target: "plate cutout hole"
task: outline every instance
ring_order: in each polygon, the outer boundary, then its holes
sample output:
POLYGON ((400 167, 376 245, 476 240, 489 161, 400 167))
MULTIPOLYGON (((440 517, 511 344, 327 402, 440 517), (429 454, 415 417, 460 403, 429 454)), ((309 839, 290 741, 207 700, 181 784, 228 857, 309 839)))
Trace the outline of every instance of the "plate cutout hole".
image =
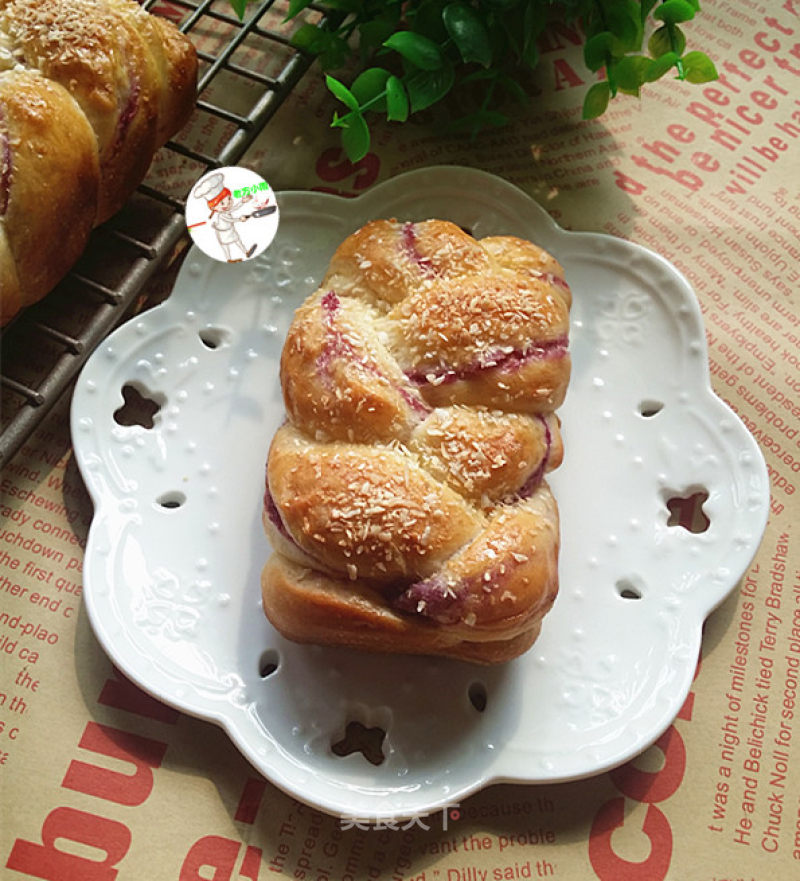
POLYGON ((641 600, 643 595, 641 589, 635 585, 632 581, 626 578, 622 578, 616 581, 616 589, 619 596, 624 599, 629 600, 641 600))
POLYGON ((486 709, 488 696, 485 685, 481 682, 476 681, 469 686, 468 695, 470 702, 477 712, 483 713, 486 709))
POLYGON ((645 399, 640 402, 639 407, 639 414, 645 418, 651 418, 656 415, 662 410, 664 406, 663 402, 653 399, 645 399))
POLYGON ((711 521, 703 509, 703 504, 708 500, 709 494, 705 489, 693 491, 685 495, 671 495, 665 503, 669 511, 669 517, 666 524, 672 527, 679 526, 694 534, 702 533, 708 530, 711 521))
POLYGON ((177 509, 181 507, 185 504, 186 500, 185 494, 179 491, 170 491, 159 496, 156 501, 159 506, 166 509, 177 509))
POLYGON ((211 350, 217 349, 223 345, 228 334, 223 329, 214 327, 207 327, 199 330, 199 337, 204 346, 211 350))
POLYGON ((124 403, 113 414, 114 421, 121 426, 129 426, 138 425, 146 429, 152 429, 154 425, 154 419, 164 403, 145 390, 141 390, 129 383, 122 386, 121 391, 124 403))
POLYGON ((368 727, 357 721, 352 721, 347 724, 344 737, 339 741, 332 743, 331 747, 334 754, 341 757, 347 756, 355 752, 360 752, 368 762, 374 765, 379 765, 384 761, 383 744, 386 731, 379 727, 368 727))
POLYGON ((258 671, 261 678, 266 679, 278 670, 279 662, 279 656, 277 650, 270 649, 263 652, 260 657, 258 671))

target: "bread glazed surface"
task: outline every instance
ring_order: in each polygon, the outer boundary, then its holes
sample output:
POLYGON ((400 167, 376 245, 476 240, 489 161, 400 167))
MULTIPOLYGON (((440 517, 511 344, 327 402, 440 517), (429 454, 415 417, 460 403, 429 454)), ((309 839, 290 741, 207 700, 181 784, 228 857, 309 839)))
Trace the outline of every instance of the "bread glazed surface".
POLYGON ((82 253, 92 228, 115 214, 142 180, 157 149, 183 126, 194 108, 197 68, 197 56, 190 42, 170 22, 147 13, 133 0, 0 0, 0 323, 5 324, 21 309, 46 295, 82 253))
POLYGON ((562 462, 563 450, 556 409, 564 399, 570 372, 568 344, 570 292, 559 263, 536 245, 508 235, 477 240, 450 222, 433 220, 411 224, 379 219, 350 235, 335 252, 320 288, 297 310, 281 355, 281 381, 288 418, 273 438, 268 455, 263 524, 275 551, 262 572, 263 610, 281 633, 296 641, 349 646, 376 651, 439 654, 486 663, 510 660, 531 646, 558 591, 558 508, 543 476, 562 462))

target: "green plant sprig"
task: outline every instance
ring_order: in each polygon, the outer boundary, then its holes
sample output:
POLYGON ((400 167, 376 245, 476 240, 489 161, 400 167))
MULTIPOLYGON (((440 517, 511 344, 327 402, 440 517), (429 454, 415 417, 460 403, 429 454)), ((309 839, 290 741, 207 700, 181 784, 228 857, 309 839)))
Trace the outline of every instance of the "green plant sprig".
MULTIPOLYGON (((439 103, 457 87, 471 91, 474 109, 451 121, 448 129, 475 135, 482 129, 507 125, 510 117, 501 110, 509 98, 524 102, 529 97, 519 80, 539 65, 538 40, 555 15, 569 24, 580 23, 584 35, 583 58, 588 70, 600 77, 584 94, 583 119, 599 117, 618 92, 639 97, 643 87, 674 70, 676 78, 693 83, 709 82, 718 76, 712 60, 702 51, 685 52, 686 40, 680 25, 693 19, 700 9, 698 0, 459 0, 316 0, 315 5, 338 13, 340 22, 328 28, 302 23, 292 36, 292 45, 319 58, 329 91, 345 106, 344 114, 334 113, 331 126, 341 129, 342 145, 350 161, 358 161, 370 150, 369 116, 378 114, 397 124, 439 103), (360 69, 349 86, 329 72, 345 67, 360 69)), ((311 4, 312 0, 290 0, 286 21, 292 20, 311 4)), ((241 16, 247 0, 230 0, 241 16)))

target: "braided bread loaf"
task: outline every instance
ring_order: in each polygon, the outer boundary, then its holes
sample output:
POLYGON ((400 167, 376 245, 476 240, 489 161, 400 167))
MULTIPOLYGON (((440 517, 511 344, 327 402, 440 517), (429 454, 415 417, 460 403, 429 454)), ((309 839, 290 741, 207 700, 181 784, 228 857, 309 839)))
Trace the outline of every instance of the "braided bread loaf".
POLYGON ((321 287, 298 309, 281 353, 281 380, 288 419, 275 435, 269 450, 263 524, 274 550, 262 573, 263 608, 278 630, 295 641, 346 645, 370 650, 446 655, 485 663, 509 660, 529 648, 557 594, 558 513, 543 474, 560 464, 563 452, 556 410, 564 398, 570 371, 567 337, 571 297, 561 267, 551 256, 529 242, 507 236, 476 240, 452 223, 434 220, 414 224, 380 220, 369 223, 338 246, 321 287))
POLYGON ((92 228, 115 214, 143 178, 157 149, 185 124, 195 104, 197 61, 192 45, 171 23, 145 12, 134 0, 0 0, 0 323, 7 323, 19 309, 45 296, 81 254, 92 228))

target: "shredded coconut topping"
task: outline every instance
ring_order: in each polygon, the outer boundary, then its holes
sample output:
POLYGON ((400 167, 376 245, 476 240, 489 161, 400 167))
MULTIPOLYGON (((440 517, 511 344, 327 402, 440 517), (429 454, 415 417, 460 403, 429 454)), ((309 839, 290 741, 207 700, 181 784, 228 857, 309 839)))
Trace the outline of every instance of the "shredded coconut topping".
POLYGON ((316 304, 316 317, 288 338, 287 349, 297 357, 296 382, 313 384, 316 426, 296 440, 303 464, 288 475, 278 503, 285 518, 303 525, 293 532, 305 552, 348 579, 378 584, 397 610, 443 624, 485 627, 486 615, 517 616, 541 566, 531 567, 544 531, 556 529, 551 498, 542 481, 551 459, 557 422, 546 414, 562 398, 568 374, 569 289, 553 259, 533 246, 498 236, 486 248, 450 225, 377 221, 355 234, 338 249, 316 304), (383 418, 389 427, 383 435, 366 437, 383 418), (309 370, 302 358, 314 344, 316 354, 309 370))

